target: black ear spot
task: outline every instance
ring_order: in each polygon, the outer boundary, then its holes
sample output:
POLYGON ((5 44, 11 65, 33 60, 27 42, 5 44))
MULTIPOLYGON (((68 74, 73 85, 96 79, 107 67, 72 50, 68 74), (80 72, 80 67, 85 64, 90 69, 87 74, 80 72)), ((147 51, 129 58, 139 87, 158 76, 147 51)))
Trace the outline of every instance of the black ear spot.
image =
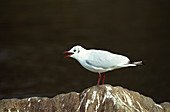
POLYGON ((80 52, 79 48, 78 50, 78 54, 80 52))

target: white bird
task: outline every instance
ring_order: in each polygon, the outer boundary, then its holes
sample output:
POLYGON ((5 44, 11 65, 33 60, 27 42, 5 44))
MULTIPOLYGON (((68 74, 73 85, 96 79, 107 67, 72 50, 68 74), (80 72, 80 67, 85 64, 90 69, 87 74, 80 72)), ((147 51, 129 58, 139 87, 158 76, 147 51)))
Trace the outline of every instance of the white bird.
POLYGON ((64 58, 71 57, 75 59, 85 68, 90 71, 94 72, 99 73, 99 77, 97 85, 100 85, 101 73, 103 73, 103 79, 102 84, 104 84, 105 75, 104 72, 110 71, 116 69, 127 67, 139 65, 143 64, 142 63, 142 61, 132 62, 132 64, 128 58, 128 57, 121 55, 112 53, 108 51, 102 50, 97 50, 93 49, 87 50, 84 48, 78 45, 76 46, 75 46, 68 51, 63 52, 65 53, 69 53, 69 55, 64 58))

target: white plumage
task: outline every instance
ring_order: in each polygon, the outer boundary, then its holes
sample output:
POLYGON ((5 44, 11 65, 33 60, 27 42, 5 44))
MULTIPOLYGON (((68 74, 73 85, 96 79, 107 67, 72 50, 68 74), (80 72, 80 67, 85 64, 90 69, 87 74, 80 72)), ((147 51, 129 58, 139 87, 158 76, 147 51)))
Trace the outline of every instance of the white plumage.
MULTIPOLYGON (((94 72, 99 73, 99 75, 98 86, 99 84, 101 75, 100 73, 102 73, 116 69, 125 67, 134 66, 138 65, 142 63, 142 61, 141 61, 130 63, 130 60, 125 56, 117 54, 112 53, 107 51, 101 50, 97 50, 93 49, 87 50, 84 48, 78 45, 76 46, 75 46, 68 51, 64 52, 65 53, 72 53, 64 58, 71 57, 75 59, 85 68, 90 71, 94 72)), ((104 79, 103 80, 103 85, 104 83, 104 79)), ((102 77, 104 78, 104 76, 102 77)))

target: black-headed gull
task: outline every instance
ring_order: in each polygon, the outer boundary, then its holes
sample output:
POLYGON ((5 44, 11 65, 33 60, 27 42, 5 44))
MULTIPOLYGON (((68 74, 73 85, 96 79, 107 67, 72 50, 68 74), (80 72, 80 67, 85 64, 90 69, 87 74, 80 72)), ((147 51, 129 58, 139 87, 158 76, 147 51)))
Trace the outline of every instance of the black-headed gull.
POLYGON ((110 71, 116 69, 127 67, 139 65, 143 64, 142 63, 142 61, 133 62, 131 63, 129 59, 125 56, 117 54, 112 53, 108 51, 102 50, 97 50, 93 49, 87 50, 81 46, 77 45, 78 46, 75 46, 68 51, 63 52, 65 53, 69 53, 69 55, 64 58, 71 57, 75 59, 85 68, 90 71, 94 72, 99 73, 99 77, 97 85, 100 85, 101 73, 103 73, 103 79, 102 84, 104 84, 105 75, 104 73, 108 71, 110 71))

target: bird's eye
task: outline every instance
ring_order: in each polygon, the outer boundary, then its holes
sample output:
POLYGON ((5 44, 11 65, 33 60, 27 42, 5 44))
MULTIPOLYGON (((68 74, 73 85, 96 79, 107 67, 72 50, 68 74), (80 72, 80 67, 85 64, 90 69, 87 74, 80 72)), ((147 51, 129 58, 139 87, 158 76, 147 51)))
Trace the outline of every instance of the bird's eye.
POLYGON ((76 50, 73 50, 73 52, 76 52, 76 50))

